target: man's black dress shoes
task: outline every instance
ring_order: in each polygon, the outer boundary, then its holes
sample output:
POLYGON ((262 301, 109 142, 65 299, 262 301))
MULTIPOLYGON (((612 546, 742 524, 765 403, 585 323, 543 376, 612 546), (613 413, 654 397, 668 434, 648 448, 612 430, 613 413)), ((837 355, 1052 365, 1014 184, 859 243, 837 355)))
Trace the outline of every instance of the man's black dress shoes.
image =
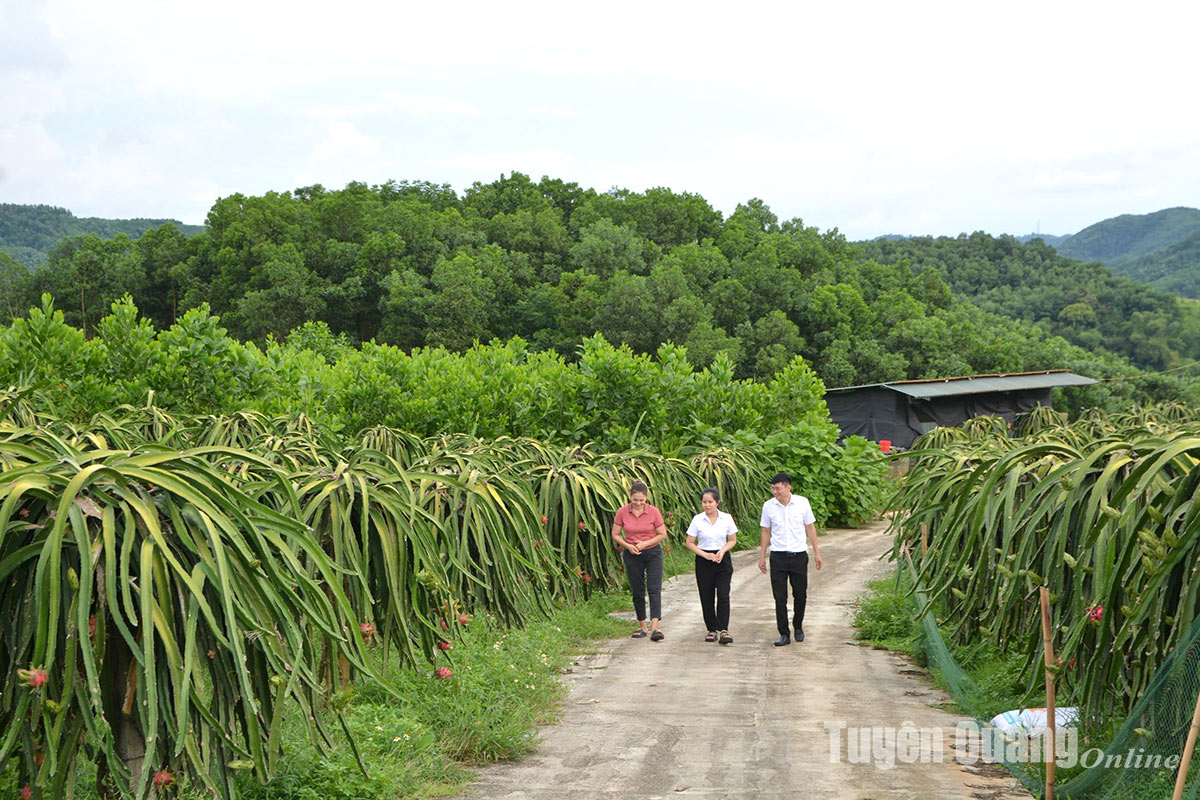
POLYGON ((782 646, 789 645, 791 641, 790 637, 786 633, 774 641, 774 646, 782 646))
POLYGON ((797 629, 795 633, 795 641, 799 642, 803 642, 805 639, 805 635, 802 629, 797 629))

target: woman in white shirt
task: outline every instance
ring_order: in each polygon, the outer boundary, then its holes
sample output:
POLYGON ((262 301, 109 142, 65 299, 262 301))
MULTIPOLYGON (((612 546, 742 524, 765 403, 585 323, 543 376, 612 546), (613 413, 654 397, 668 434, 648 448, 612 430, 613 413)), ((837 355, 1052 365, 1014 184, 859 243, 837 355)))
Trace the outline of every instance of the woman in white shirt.
POLYGON ((719 510, 720 494, 716 488, 707 488, 702 494, 702 512, 694 517, 688 529, 685 546, 696 554, 695 571, 704 621, 707 629, 706 642, 718 641, 722 645, 731 643, 733 639, 728 630, 730 606, 730 584, 733 571, 732 558, 728 555, 737 543, 737 528, 731 515, 719 510))

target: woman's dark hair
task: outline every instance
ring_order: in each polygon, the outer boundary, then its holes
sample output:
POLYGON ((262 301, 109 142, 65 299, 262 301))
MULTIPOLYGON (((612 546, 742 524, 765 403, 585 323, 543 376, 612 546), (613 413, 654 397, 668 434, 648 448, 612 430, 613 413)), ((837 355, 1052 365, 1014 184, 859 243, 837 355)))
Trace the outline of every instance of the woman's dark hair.
POLYGON ((719 490, 715 487, 709 487, 702 491, 701 498, 703 499, 704 496, 709 495, 719 504, 721 498, 719 490))
POLYGON ((634 481, 630 487, 629 494, 631 495, 638 492, 647 493, 648 489, 646 483, 639 481, 634 481))

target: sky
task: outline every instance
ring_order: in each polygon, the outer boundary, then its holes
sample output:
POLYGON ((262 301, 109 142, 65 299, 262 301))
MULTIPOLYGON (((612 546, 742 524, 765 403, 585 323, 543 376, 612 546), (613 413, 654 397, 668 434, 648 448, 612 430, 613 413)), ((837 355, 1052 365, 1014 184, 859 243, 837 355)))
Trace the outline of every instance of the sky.
POLYGON ((199 225, 216 198, 354 181, 427 180, 461 189, 514 171, 569 180, 599 190, 663 187, 700 194, 726 215, 745 199, 760 198, 777 214, 859 239, 885 234, 1072 233, 1109 216, 1200 204, 1200 51, 1193 42, 1200 14, 1194 3, 1003 3, 523 3, 298 2, 130 0, 0 0, 0 203, 50 203, 82 216, 168 218, 199 225))

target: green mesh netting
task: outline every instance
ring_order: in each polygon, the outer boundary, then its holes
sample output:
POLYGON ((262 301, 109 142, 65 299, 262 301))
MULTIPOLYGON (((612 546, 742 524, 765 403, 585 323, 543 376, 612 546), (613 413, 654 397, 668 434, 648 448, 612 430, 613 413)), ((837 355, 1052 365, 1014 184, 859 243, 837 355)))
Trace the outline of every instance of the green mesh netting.
MULTIPOLYGON (((1168 656, 1101 757, 1093 753, 1086 757, 1085 764, 1095 764, 1056 787, 1055 800, 1171 800, 1176 779, 1176 769, 1124 766, 1131 751, 1142 757, 1142 764, 1157 756, 1153 763, 1162 763, 1173 756, 1178 760, 1183 752, 1200 690, 1200 617, 1196 618, 1174 651, 1168 656)), ((927 609, 918 621, 924 634, 923 648, 929 665, 939 671, 952 697, 965 708, 978 689, 968 674, 957 664, 944 640, 926 596, 918 585, 916 591, 918 607, 927 609)), ((1037 764, 1000 761, 1037 798, 1043 795, 1045 776, 1037 764)), ((1189 772, 1183 797, 1189 800, 1200 799, 1200 750, 1199 745, 1189 772)), ((917 575, 909 564, 914 583, 917 575)))

